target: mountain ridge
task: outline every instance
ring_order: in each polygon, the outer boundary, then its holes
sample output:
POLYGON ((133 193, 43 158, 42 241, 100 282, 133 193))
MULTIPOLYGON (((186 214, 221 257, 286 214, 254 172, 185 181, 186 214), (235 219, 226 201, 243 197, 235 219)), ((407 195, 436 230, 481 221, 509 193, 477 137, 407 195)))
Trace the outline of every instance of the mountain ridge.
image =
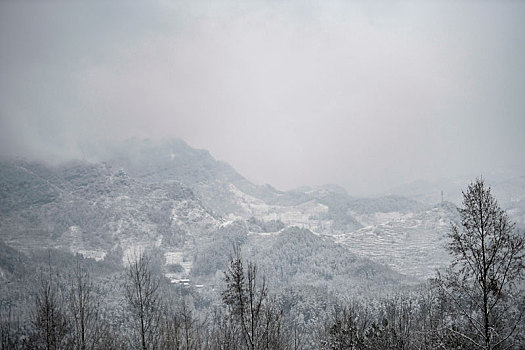
MULTIPOLYGON (((263 216, 251 216, 252 220, 244 220, 241 215, 224 217, 205 205, 191 187, 172 178, 162 182, 144 182, 131 176, 127 169, 116 167, 108 163, 94 163, 83 161, 74 161, 52 166, 39 162, 18 161, 0 161, 0 199, 2 206, 0 217, 0 239, 13 257, 18 253, 29 257, 44 249, 82 255, 86 258, 101 261, 112 260, 125 264, 139 251, 151 251, 162 262, 167 278, 176 281, 182 278, 191 278, 210 286, 221 282, 221 271, 225 270, 231 245, 235 242, 242 244, 245 250, 250 251, 256 242, 270 241, 281 232, 293 232, 297 217, 287 212, 281 214, 290 216, 286 224, 263 216), (267 231, 279 230, 273 233, 267 231)), ((402 276, 377 263, 357 256, 344 248, 339 247, 346 257, 378 273, 369 278, 396 284, 408 279, 402 277, 395 279, 388 276, 402 276)), ((320 249, 327 255, 330 250, 322 250, 326 238, 303 227, 302 232, 313 242, 312 249, 320 249)), ((328 266, 322 255, 314 258, 320 269, 309 272, 312 280, 323 277, 321 271, 331 271, 334 267, 328 266)), ((10 257, 8 261, 0 261, 0 270, 9 271, 21 263, 10 257)), ((349 281, 363 281, 356 269, 347 274, 349 281)), ((308 220, 309 201, 305 206, 297 210, 293 205, 288 209, 303 211, 302 215, 308 220)), ((293 257, 297 253, 290 246, 290 253, 293 257)), ((298 278, 298 283, 304 280, 301 273, 298 278)), ((11 274, 7 272, 3 278, 10 278, 11 274)), ((284 210, 285 206, 273 206, 284 210)))
MULTIPOLYGON (((398 272, 424 278, 431 276, 436 267, 444 266, 448 261, 443 241, 457 215, 455 205, 444 203, 431 205, 397 194, 371 198, 351 197, 343 187, 335 185, 301 188, 282 192, 269 185, 255 185, 238 173, 229 164, 215 160, 208 151, 194 149, 181 140, 172 140, 159 144, 152 141, 134 139, 108 149, 106 154, 92 154, 99 162, 73 160, 56 165, 20 160, 0 161, 0 238, 12 247, 25 251, 41 246, 64 249, 98 259, 115 254, 124 263, 136 249, 160 249, 177 264, 186 264, 185 274, 191 274, 193 262, 201 262, 196 256, 205 246, 213 256, 213 238, 224 236, 225 242, 231 241, 227 230, 241 232, 236 237, 244 242, 256 242, 250 236, 270 240, 288 226, 307 230, 317 237, 324 237, 342 246, 348 253, 386 265, 398 272)), ((212 273, 209 267, 200 270, 212 273)), ((511 182, 507 187, 515 189, 511 182)))

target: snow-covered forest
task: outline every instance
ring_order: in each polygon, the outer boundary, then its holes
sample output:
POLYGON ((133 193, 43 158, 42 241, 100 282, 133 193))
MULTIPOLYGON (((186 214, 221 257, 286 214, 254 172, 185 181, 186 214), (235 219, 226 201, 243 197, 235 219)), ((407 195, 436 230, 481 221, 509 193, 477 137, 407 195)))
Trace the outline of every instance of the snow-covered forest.
POLYGON ((457 205, 445 201, 435 204, 397 195, 371 198, 350 197, 342 188, 330 186, 282 192, 268 186, 253 185, 227 165, 215 160, 206 152, 192 149, 181 141, 172 141, 161 148, 136 140, 127 143, 126 150, 139 160, 132 164, 129 153, 116 152, 102 163, 78 161, 54 165, 16 160, 2 162, 0 173, 2 183, 1 250, 1 313, 2 348, 103 349, 394 349, 519 348, 523 343, 523 197, 522 178, 505 180, 498 192, 479 178, 463 189, 464 201, 457 205), (501 193, 507 188, 514 190, 506 196, 501 193), (495 199, 498 193, 506 210, 495 199))
POLYGON ((337 350, 431 350, 525 350, 525 183, 525 1, 411 1, 283 0, 11 1, 0 1, 0 350, 138 349, 145 350, 337 350))

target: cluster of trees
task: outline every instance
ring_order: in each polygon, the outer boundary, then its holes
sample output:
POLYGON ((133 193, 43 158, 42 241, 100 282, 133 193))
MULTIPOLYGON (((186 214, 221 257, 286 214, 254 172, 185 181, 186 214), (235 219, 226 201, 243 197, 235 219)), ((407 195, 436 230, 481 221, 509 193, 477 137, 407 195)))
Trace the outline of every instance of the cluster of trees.
POLYGON ((94 294, 94 285, 89 274, 78 261, 72 277, 66 285, 61 282, 58 275, 54 274, 50 264, 48 271, 41 273, 38 286, 33 300, 34 304, 30 311, 29 322, 25 322, 15 315, 13 310, 8 306, 3 305, 0 314, 0 349, 94 349, 117 348, 112 345, 116 343, 115 334, 103 316, 100 303, 94 294))
POLYGON ((450 267, 443 273, 438 273, 426 291, 406 300, 392 300, 380 309, 380 316, 370 322, 370 312, 363 306, 346 309, 337 316, 328 330, 323 344, 326 349, 481 349, 485 350, 525 348, 525 332, 523 320, 525 309, 524 277, 525 237, 515 230, 515 225, 511 223, 505 211, 501 209, 482 179, 476 179, 463 194, 463 207, 459 209, 461 226, 452 226, 449 236, 450 240, 448 248, 454 259, 450 267))
POLYGON ((452 265, 427 283, 378 300, 325 304, 332 316, 307 327, 282 295, 272 293, 267 282, 255 263, 243 259, 240 248, 235 247, 227 269, 224 273, 224 284, 217 303, 208 307, 208 312, 200 315, 179 293, 175 295, 152 265, 152 260, 142 254, 131 260, 126 270, 120 318, 111 317, 105 311, 89 273, 78 263, 67 283, 61 282, 51 270, 41 276, 29 323, 20 322, 9 312, 0 313, 0 349, 143 349, 250 349, 382 349, 517 349, 525 347, 525 331, 524 326, 525 298, 523 286, 525 241, 498 204, 480 178, 472 183, 464 194, 464 205, 460 210, 461 226, 451 228, 449 249, 454 258, 452 265))
POLYGON ((24 323, 9 313, 0 315, 0 349, 44 349, 49 350, 72 349, 84 350, 97 349, 233 349, 292 349, 290 341, 298 340, 287 338, 283 318, 284 312, 282 306, 269 295, 264 279, 260 279, 256 265, 250 262, 245 269, 240 250, 235 249, 235 254, 225 275, 226 286, 222 293, 223 303, 215 307, 209 318, 199 318, 182 297, 171 299, 168 286, 155 271, 148 256, 142 253, 130 262, 126 270, 122 301, 124 307, 121 324, 114 324, 105 312, 88 272, 78 263, 67 284, 60 281, 50 267, 46 274, 41 275, 40 284, 34 298, 34 302, 29 323, 24 323))

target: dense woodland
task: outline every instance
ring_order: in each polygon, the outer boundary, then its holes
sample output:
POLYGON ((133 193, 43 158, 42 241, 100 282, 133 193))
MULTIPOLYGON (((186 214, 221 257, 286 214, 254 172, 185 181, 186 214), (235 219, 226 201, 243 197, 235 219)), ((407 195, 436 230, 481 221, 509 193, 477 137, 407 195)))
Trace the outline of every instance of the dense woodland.
MULTIPOLYGON (((448 249, 454 260, 450 266, 425 283, 397 288, 381 294, 361 290, 355 297, 341 297, 314 285, 291 285, 279 289, 258 267, 258 262, 246 258, 235 240, 231 241, 229 262, 223 274, 221 288, 204 290, 182 284, 172 285, 161 272, 161 264, 154 251, 140 253, 130 259, 126 267, 108 257, 101 262, 53 250, 43 250, 31 258, 44 268, 19 273, 25 279, 2 287, 0 341, 1 349, 310 349, 520 349, 525 345, 524 309, 525 299, 523 284, 525 240, 498 205, 483 181, 478 179, 465 191, 463 207, 459 210, 461 224, 451 226, 448 249)), ((13 261, 26 259, 4 244, 2 260, 13 261)), ((14 270, 25 264, 13 264, 14 270)))

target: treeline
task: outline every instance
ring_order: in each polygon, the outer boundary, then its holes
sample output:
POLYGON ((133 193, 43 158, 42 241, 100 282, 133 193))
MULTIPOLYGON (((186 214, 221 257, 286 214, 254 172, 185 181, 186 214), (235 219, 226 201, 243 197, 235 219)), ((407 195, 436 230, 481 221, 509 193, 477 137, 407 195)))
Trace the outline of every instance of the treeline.
MULTIPOLYGON (((228 267, 224 272, 224 282, 216 302, 210 301, 198 311, 191 299, 184 296, 181 289, 174 291, 153 262, 155 257, 141 254, 131 259, 122 277, 121 287, 114 289, 113 305, 106 304, 99 290, 104 288, 93 281, 88 271, 79 260, 69 278, 64 278, 50 267, 40 276, 28 318, 21 319, 8 307, 1 307, 0 324, 0 349, 159 349, 238 350, 273 349, 277 350, 316 349, 483 349, 525 349, 525 297, 523 281, 525 252, 525 240, 501 209, 482 180, 478 178, 464 194, 464 206, 460 210, 461 226, 451 228, 449 250, 454 259, 450 267, 425 284, 391 293, 388 297, 327 301, 312 306, 308 321, 288 293, 272 291, 256 263, 244 259, 238 246, 234 247, 228 267)), ((296 288, 312 288, 305 285, 296 288)))
POLYGON ((20 319, 14 309, 3 306, 0 315, 0 349, 156 349, 299 349, 299 334, 295 332, 295 339, 289 339, 290 329, 285 323, 282 304, 270 294, 263 279, 259 276, 256 265, 249 263, 245 269, 240 250, 235 250, 236 254, 225 274, 226 289, 221 292, 223 303, 210 308, 210 312, 204 317, 196 315, 195 308, 180 294, 174 293, 170 285, 154 267, 149 256, 143 253, 131 260, 125 272, 120 305, 105 305, 98 291, 99 287, 93 280, 79 260, 73 274, 67 278, 53 270, 50 263, 46 272, 41 274, 39 282, 27 320, 20 319), (120 308, 120 315, 115 315, 115 310, 120 308))
MULTIPOLYGON (((306 327, 283 296, 272 293, 256 265, 242 258, 240 250, 236 249, 224 276, 224 289, 220 292, 221 304, 213 306, 207 315, 197 314, 194 307, 181 296, 169 298, 168 286, 161 276, 155 273, 148 255, 139 255, 127 268, 121 298, 121 315, 117 316, 111 314, 96 292, 97 286, 79 262, 69 280, 59 279, 55 273, 42 274, 28 322, 23 322, 4 310, 0 330, 0 349, 197 349, 328 349, 475 349, 468 335, 469 323, 457 315, 453 304, 436 280, 405 291, 398 291, 391 296, 369 301, 355 301, 345 304, 341 302, 327 305, 329 317, 321 319, 312 327, 306 327)), ((523 344, 523 329, 517 327, 512 338, 491 349, 520 348, 523 344)))

